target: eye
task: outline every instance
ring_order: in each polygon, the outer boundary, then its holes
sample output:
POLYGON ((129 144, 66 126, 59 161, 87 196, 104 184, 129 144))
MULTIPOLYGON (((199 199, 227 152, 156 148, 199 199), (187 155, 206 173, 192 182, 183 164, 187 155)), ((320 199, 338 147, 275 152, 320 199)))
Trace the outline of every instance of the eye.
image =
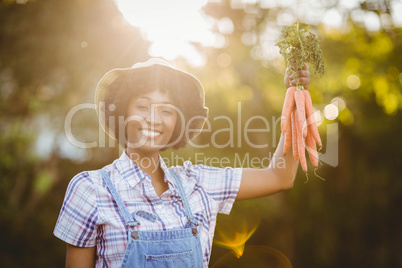
POLYGON ((161 113, 167 115, 173 115, 175 111, 174 110, 173 108, 169 107, 164 107, 161 109, 161 113))
POLYGON ((149 109, 148 106, 142 104, 138 104, 136 105, 137 109, 144 111, 147 111, 149 109))
POLYGON ((165 114, 172 114, 173 112, 171 110, 167 109, 163 109, 161 112, 165 114))

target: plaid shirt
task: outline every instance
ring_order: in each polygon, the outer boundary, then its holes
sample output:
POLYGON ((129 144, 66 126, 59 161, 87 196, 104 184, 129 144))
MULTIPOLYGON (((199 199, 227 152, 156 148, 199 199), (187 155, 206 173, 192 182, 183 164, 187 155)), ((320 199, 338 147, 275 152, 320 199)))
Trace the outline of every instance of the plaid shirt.
MULTIPOLYGON (((98 171, 86 171, 75 176, 69 184, 56 226, 54 231, 54 235, 67 243, 80 247, 97 247, 96 267, 120 267, 123 260, 128 239, 128 234, 120 212, 98 171)), ((181 178, 194 218, 198 221, 200 238, 203 254, 204 267, 208 266, 216 222, 217 213, 229 214, 238 191, 240 185, 242 168, 215 168, 202 165, 193 165, 187 160, 183 166, 172 167, 181 178)), ((158 215, 157 221, 153 223, 139 217, 141 224, 138 228, 139 231, 161 231, 184 228, 188 222, 183 204, 179 198, 178 190, 174 185, 174 180, 160 156, 161 166, 165 174, 165 179, 168 183, 169 189, 159 197, 155 192, 149 176, 133 163, 124 152, 120 158, 104 168, 110 175, 112 181, 130 213, 138 210, 142 210, 158 215)))

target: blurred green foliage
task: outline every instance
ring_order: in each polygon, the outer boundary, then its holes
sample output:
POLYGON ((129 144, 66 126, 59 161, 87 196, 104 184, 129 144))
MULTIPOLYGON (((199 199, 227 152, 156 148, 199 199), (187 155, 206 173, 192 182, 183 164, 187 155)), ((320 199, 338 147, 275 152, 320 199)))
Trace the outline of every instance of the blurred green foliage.
MULTIPOLYGON (((327 180, 323 182, 312 175, 306 185, 304 174, 300 173, 293 190, 270 197, 236 203, 231 216, 221 216, 218 220, 218 232, 230 225, 234 230, 238 223, 248 222, 250 229, 257 226, 257 230, 246 243, 245 254, 257 245, 273 248, 285 254, 294 267, 400 267, 402 263, 399 247, 402 240, 402 217, 399 212, 402 205, 402 183, 400 174, 402 163, 402 141, 399 136, 402 131, 402 48, 401 28, 388 27, 376 32, 370 32, 348 19, 346 29, 329 28, 321 24, 311 26, 319 38, 326 66, 326 75, 321 78, 312 74, 310 89, 314 105, 321 110, 337 96, 345 101, 345 107, 335 120, 324 119, 320 131, 325 140, 328 124, 338 123, 339 164, 334 167, 324 163, 317 173, 327 180)), ((68 113, 75 105, 92 102, 94 90, 97 82, 106 71, 116 67, 126 67, 148 58, 148 42, 142 38, 140 32, 126 23, 112 1, 79 0, 47 0, 27 1, 23 5, 9 0, 0 2, 0 232, 0 259, 4 267, 60 267, 64 265, 64 244, 52 235, 68 182, 79 171, 101 168, 120 155, 118 148, 77 149, 71 156, 71 149, 65 143, 64 121, 68 113)), ((208 144, 213 140, 223 148, 196 149, 190 146, 177 152, 167 151, 162 154, 168 158, 176 154, 184 159, 195 159, 198 152, 205 157, 229 158, 229 165, 235 164, 235 156, 261 159, 274 152, 280 129, 275 127, 281 109, 285 91, 283 84, 284 64, 281 58, 266 60, 252 57, 258 49, 273 49, 265 47, 262 38, 267 27, 281 28, 273 23, 279 12, 254 6, 254 13, 232 8, 227 0, 220 4, 210 3, 204 7, 204 12, 215 19, 230 18, 234 25, 234 32, 225 36, 226 46, 220 49, 199 47, 209 60, 203 68, 188 69, 203 82, 206 92, 206 105, 210 107, 211 132, 204 132, 195 140, 196 144, 208 144), (252 116, 264 116, 270 124, 270 131, 247 134, 253 144, 268 144, 267 148, 255 149, 246 141, 242 129, 252 116), (255 45, 243 45, 242 35, 251 31, 258 37, 255 45), (213 136, 213 130, 233 128, 233 144, 228 143, 231 133, 225 130, 213 136), (232 125, 218 116, 226 116, 234 121, 232 125)), ((91 141, 97 140, 100 133, 94 111, 79 112, 74 118, 73 133, 82 140, 91 141)), ((231 250, 214 245, 210 266, 221 262, 231 250)), ((263 120, 255 120, 250 123, 249 128, 267 128, 263 120)), ((245 263, 238 261, 239 268, 245 263)))

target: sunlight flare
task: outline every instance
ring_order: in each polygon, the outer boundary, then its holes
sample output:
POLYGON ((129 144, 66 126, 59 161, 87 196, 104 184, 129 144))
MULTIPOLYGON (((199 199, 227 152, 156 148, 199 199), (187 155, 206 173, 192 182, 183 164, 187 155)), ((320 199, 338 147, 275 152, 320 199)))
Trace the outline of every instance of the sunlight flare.
POLYGON ((218 236, 215 238, 214 243, 221 246, 231 249, 237 258, 240 258, 243 254, 245 246, 245 244, 257 229, 258 225, 256 225, 249 230, 247 225, 245 224, 243 225, 242 226, 242 230, 234 232, 235 233, 229 232, 224 232, 223 230, 219 229, 217 230, 218 236))
POLYGON ((152 43, 149 52, 151 56, 158 57, 163 57, 169 60, 182 56, 189 60, 191 65, 203 65, 206 60, 196 50, 192 43, 197 43, 203 46, 216 47, 221 43, 219 37, 211 31, 215 22, 213 19, 206 16, 201 12, 201 7, 207 3, 207 0, 177 0, 173 1, 157 0, 149 0, 145 1, 133 0, 116 0, 117 6, 124 17, 130 24, 140 29, 144 39, 148 40, 152 43))

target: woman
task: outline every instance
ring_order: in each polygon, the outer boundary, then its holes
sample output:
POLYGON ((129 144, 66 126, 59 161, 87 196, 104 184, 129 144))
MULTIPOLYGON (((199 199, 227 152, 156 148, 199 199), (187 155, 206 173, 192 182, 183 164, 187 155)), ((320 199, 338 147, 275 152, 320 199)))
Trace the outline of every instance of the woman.
MULTIPOLYGON (((242 200, 266 196, 293 187, 298 164, 291 154, 283 155, 284 137, 281 138, 274 157, 285 160, 285 168, 272 165, 265 169, 233 168, 222 169, 199 165, 186 161, 183 166, 167 167, 160 156, 160 151, 171 147, 180 148, 200 132, 209 111, 204 105, 204 91, 202 85, 194 76, 178 69, 159 59, 151 59, 127 69, 116 69, 109 72, 100 80, 94 97, 101 125, 110 136, 116 139, 125 150, 121 157, 100 170, 83 172, 75 176, 70 182, 54 232, 56 236, 67 243, 66 267, 208 267, 217 214, 222 213, 229 214, 235 200, 242 200)), ((307 89, 309 84, 309 73, 307 67, 300 71, 301 78, 298 82, 307 89)), ((285 74, 286 87, 296 84, 285 74)))

